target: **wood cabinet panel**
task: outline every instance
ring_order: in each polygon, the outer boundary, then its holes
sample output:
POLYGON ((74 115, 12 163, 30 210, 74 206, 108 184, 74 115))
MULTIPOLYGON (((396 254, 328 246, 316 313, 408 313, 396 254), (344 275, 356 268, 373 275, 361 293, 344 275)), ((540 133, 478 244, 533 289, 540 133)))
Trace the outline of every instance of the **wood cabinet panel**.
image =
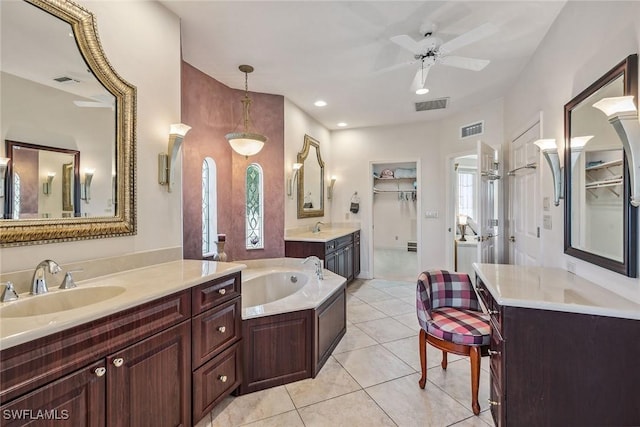
POLYGON ((190 322, 185 322, 155 335, 112 355, 107 358, 108 373, 107 378, 107 422, 109 426, 191 426, 191 401, 190 322))
POLYGON ((238 341, 241 337, 242 320, 241 317, 241 300, 237 298, 218 307, 214 308, 194 317, 192 323, 192 335, 193 343, 192 362, 194 369, 213 357, 218 352, 231 343, 238 341))
POLYGON ((6 427, 13 427, 29 425, 61 427, 100 427, 106 425, 105 420, 106 376, 96 376, 96 369, 105 367, 105 360, 90 365, 12 401, 0 407, 1 424, 6 427))
POLYGON ((346 332, 346 288, 343 286, 342 290, 334 295, 331 299, 326 302, 317 310, 315 330, 316 350, 314 357, 314 371, 313 376, 315 377, 326 361, 330 357, 331 353, 346 332))
POLYGON ((192 303, 193 315, 198 314, 215 306, 223 302, 239 297, 241 293, 241 273, 239 272, 231 275, 225 276, 205 283, 197 286, 192 289, 192 303))

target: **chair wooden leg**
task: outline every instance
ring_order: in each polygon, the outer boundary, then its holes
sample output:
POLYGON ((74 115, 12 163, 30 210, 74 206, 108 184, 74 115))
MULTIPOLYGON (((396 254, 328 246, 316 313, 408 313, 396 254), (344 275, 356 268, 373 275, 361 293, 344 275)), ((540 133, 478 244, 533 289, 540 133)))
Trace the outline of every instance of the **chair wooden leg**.
POLYGON ((442 357, 441 366, 443 370, 446 370, 448 365, 447 352, 443 350, 442 351, 442 357))
POLYGON ((480 349, 478 346, 471 346, 470 349, 471 377, 472 405, 472 410, 475 415, 479 415, 480 411, 480 406, 478 402, 479 379, 480 373, 481 360, 480 349))
POLYGON ((426 348, 426 332, 421 328, 419 335, 419 343, 420 359, 422 375, 419 381, 419 385, 421 389, 424 389, 425 387, 427 375, 427 371, 426 348))

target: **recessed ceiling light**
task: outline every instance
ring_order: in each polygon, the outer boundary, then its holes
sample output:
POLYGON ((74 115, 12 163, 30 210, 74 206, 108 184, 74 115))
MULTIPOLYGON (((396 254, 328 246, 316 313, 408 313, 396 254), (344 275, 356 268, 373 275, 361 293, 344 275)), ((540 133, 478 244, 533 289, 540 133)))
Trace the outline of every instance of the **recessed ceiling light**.
POLYGON ((421 88, 415 91, 416 94, 419 95, 427 94, 429 91, 429 89, 425 88, 421 88))
POLYGON ((318 107, 323 107, 327 105, 327 102, 323 100, 318 100, 314 102, 314 105, 318 107))
POLYGON ((340 122, 336 124, 338 125, 336 126, 341 127, 346 127, 348 124, 344 122, 340 122))

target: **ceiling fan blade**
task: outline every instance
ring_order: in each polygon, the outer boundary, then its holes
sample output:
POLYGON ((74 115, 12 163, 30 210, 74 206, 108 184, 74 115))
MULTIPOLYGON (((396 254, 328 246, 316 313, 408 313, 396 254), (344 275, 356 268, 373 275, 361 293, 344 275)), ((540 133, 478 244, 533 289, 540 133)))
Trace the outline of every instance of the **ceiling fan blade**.
POLYGON ((439 62, 444 65, 465 69, 467 69, 475 71, 479 71, 486 67, 490 62, 490 60, 479 59, 456 56, 446 56, 444 57, 440 57, 439 62))
POLYGON ((415 41, 414 39, 409 36, 405 34, 406 35, 400 35, 391 37, 391 41, 396 44, 407 50, 408 50, 414 54, 420 54, 422 51, 422 47, 420 43, 415 41))
POLYGON ((375 71, 376 74, 381 73, 383 73, 391 71, 398 69, 403 68, 409 65, 415 64, 419 60, 410 60, 412 61, 407 61, 379 69, 375 71))
POLYGON ((440 51, 443 53, 453 52, 457 49, 485 38, 498 31, 498 27, 491 23, 486 23, 455 38, 447 42, 443 43, 440 47, 440 51))
POLYGON ((423 67, 419 68, 415 75, 410 87, 410 90, 413 92, 425 86, 427 76, 430 69, 431 64, 425 64, 423 67))

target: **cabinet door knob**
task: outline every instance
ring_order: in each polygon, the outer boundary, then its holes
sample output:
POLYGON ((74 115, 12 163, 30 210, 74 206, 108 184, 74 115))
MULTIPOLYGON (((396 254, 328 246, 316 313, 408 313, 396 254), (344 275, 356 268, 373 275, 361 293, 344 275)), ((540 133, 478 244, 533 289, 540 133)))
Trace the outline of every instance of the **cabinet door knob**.
POLYGON ((226 375, 221 375, 217 378, 222 382, 225 383, 227 380, 228 379, 226 375))
POLYGON ((106 368, 104 367, 99 367, 94 370, 94 374, 98 377, 100 377, 104 376, 106 372, 106 368))
POLYGON ((489 356, 500 355, 500 352, 498 351, 488 350, 488 352, 489 356))
POLYGON ((222 326, 218 327, 218 330, 220 333, 224 333, 226 331, 226 327, 225 326, 222 326))
POLYGON ((500 402, 494 401, 490 399, 488 399, 489 404, 492 406, 499 406, 500 404, 500 402))
POLYGON ((486 292, 485 291, 484 289, 479 287, 475 287, 476 291, 482 293, 486 292))
POLYGON ((225 295, 226 293, 226 289, 222 288, 223 289, 219 289, 218 292, 221 295, 225 295))
POLYGON ((124 362, 123 358, 117 358, 112 361, 113 365, 117 367, 121 367, 122 366, 124 362))

